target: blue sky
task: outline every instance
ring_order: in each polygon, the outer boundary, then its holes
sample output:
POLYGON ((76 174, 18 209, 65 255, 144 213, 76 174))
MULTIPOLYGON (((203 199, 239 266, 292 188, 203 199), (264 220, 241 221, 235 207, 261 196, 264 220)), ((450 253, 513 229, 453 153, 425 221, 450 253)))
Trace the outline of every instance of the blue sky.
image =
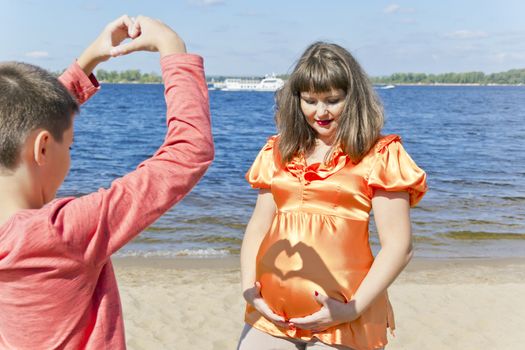
MULTIPOLYGON (((154 0, 58 1, 0 0, 0 17, 1 41, 0 60, 15 60, 29 62, 51 70, 59 70, 67 66, 98 34, 106 23, 123 14, 134 16, 141 14, 158 18, 169 24, 185 39, 188 49, 205 57, 206 70, 209 75, 259 75, 289 72, 295 61, 308 44, 316 40, 325 40, 335 42, 349 49, 371 76, 386 75, 396 72, 418 72, 435 73, 473 71, 496 72, 516 68, 525 68, 525 1, 519 0, 486 1, 482 0, 400 1, 286 1, 198 0, 160 1, 154 0)), ((159 72, 157 55, 141 53, 132 56, 111 60, 98 68, 119 70, 138 69, 144 72, 159 72)))

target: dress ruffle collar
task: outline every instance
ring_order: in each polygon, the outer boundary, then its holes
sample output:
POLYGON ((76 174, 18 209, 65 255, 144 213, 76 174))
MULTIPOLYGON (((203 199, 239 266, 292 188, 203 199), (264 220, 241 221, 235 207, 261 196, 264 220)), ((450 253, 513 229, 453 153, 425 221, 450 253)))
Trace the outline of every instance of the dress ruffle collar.
POLYGON ((307 165, 306 159, 303 153, 296 155, 291 161, 286 164, 285 169, 294 176, 306 184, 310 183, 313 181, 325 179, 339 171, 347 164, 350 159, 349 156, 344 153, 341 146, 337 146, 334 150, 328 162, 315 163, 310 165, 307 165))
MULTIPOLYGON (((339 144, 334 150, 328 162, 315 163, 310 165, 307 165, 306 159, 303 153, 294 156, 292 160, 285 165, 285 170, 304 183, 307 184, 311 183, 312 181, 323 180, 331 176, 339 171, 347 165, 351 160, 349 156, 345 153, 339 144)), ((371 152, 379 153, 383 152, 389 144, 395 141, 402 141, 398 135, 386 135, 388 136, 381 137, 374 147, 372 147, 371 152)), ((271 137, 268 144, 270 148, 274 148, 278 137, 271 137)), ((280 157, 278 156, 276 160, 280 163, 280 157)))

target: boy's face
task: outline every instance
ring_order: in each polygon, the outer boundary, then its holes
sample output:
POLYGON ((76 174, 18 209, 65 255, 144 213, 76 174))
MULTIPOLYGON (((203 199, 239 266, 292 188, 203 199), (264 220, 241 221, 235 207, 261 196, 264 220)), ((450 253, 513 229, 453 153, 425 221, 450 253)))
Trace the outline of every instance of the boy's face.
POLYGON ((49 157, 49 161, 46 172, 48 181, 46 181, 44 191, 44 198, 46 203, 54 199, 57 191, 63 182, 69 171, 71 159, 70 156, 70 149, 73 142, 73 124, 65 131, 61 143, 53 139, 49 146, 50 146, 49 152, 53 155, 49 157))

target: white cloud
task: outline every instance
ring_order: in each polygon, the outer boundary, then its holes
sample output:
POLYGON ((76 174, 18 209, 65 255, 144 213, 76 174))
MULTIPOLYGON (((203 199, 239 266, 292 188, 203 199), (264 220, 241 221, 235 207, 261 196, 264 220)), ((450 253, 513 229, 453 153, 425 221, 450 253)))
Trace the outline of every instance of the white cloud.
POLYGON ((457 31, 444 34, 446 38, 455 39, 476 39, 489 37, 487 33, 482 31, 480 31, 460 30, 457 31))
POLYGON ((397 4, 391 4, 384 8, 384 12, 389 14, 399 12, 399 11, 401 8, 401 6, 397 4))
POLYGON ((225 0, 192 0, 189 2, 195 5, 206 7, 212 6, 225 4, 225 0))
POLYGON ((28 52, 24 55, 27 57, 36 58, 45 58, 49 57, 49 53, 45 51, 30 51, 32 52, 28 52))
POLYGON ((403 14, 410 13, 414 13, 415 11, 415 9, 414 8, 410 8, 402 7, 398 4, 393 4, 389 5, 383 9, 383 12, 388 14, 401 13, 405 13, 403 14))

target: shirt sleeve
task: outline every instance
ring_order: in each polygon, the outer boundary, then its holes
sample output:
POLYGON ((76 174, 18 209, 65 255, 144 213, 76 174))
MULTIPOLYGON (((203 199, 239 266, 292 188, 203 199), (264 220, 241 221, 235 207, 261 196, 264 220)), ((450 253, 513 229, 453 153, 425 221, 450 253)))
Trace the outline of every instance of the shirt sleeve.
POLYGON ((83 104, 99 90, 100 86, 95 76, 91 73, 88 77, 80 67, 76 61, 70 65, 62 75, 58 78, 61 83, 67 88, 70 94, 74 96, 79 104, 83 104))
POLYGON ((209 112, 208 93, 201 56, 187 54, 173 54, 161 59, 162 74, 164 80, 168 130, 164 141, 153 157, 140 164, 136 170, 114 181, 109 188, 82 197, 59 200, 54 203, 50 216, 50 226, 70 247, 79 247, 83 258, 94 263, 104 264, 110 256, 151 224, 189 192, 203 175, 210 164, 214 155, 209 112))
POLYGON ((262 148, 245 176, 246 179, 253 189, 267 189, 271 188, 272 177, 275 169, 274 154, 273 150, 275 145, 276 136, 271 136, 262 148))
POLYGON ((419 168, 402 146, 400 137, 396 135, 390 135, 379 141, 376 151, 376 158, 375 163, 372 167, 368 180, 368 184, 372 195, 376 189, 388 191, 407 191, 410 196, 410 205, 415 206, 422 198, 427 191, 426 174, 421 168, 419 168))

